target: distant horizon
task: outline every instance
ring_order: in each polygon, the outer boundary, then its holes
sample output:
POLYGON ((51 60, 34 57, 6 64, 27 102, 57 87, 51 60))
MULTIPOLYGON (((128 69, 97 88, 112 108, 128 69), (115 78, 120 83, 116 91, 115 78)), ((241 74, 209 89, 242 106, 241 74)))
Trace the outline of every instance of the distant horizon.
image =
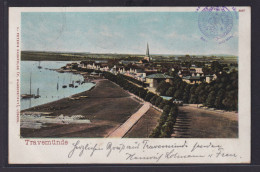
MULTIPOLYGON (((104 53, 88 52, 81 52, 73 51, 75 52, 71 51, 51 51, 45 50, 47 51, 35 50, 21 50, 23 53, 23 51, 34 52, 45 52, 62 53, 76 53, 93 54, 110 54, 127 55, 141 55, 145 56, 144 52, 143 54, 131 53, 104 53)), ((236 56, 237 58, 237 55, 229 54, 151 54, 150 52, 150 55, 164 55, 164 56, 168 55, 183 56, 187 55, 194 56, 236 56)))

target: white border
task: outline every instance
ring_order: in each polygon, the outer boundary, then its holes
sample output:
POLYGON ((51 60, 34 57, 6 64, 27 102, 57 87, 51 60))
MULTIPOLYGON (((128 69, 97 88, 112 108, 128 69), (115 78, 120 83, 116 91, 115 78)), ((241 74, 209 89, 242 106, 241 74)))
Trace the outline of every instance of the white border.
MULTIPOLYGON (((134 12, 143 11, 148 11, 195 12, 197 7, 110 7, 57 7, 47 7, 10 7, 9 10, 9 122, 8 120, 9 128, 9 164, 62 164, 69 163, 73 164, 86 163, 100 163, 104 164, 109 163, 157 163, 153 160, 149 161, 145 160, 138 160, 130 161, 125 159, 126 155, 115 152, 107 159, 105 152, 96 153, 94 157, 89 157, 87 152, 86 157, 79 157, 67 158, 68 152, 72 149, 71 144, 77 140, 81 140, 81 142, 102 145, 112 142, 114 144, 124 143, 129 145, 134 143, 136 141, 141 142, 145 139, 66 139, 65 140, 69 141, 69 146, 26 146, 24 139, 19 139, 20 127, 19 122, 16 122, 16 106, 15 102, 17 97, 16 92, 16 49, 16 39, 17 27, 20 27, 21 12, 99 12, 104 11, 108 12, 121 11, 130 11, 134 12)), ((182 143, 186 140, 190 144, 197 142, 205 145, 209 143, 222 145, 229 153, 237 153, 237 158, 204 158, 182 159, 164 159, 158 163, 246 163, 250 163, 251 159, 251 155, 250 150, 251 146, 251 122, 251 62, 251 7, 235 7, 238 9, 245 9, 244 12, 239 13, 239 139, 147 139, 153 144, 163 144, 182 143)), ((146 155, 153 154, 157 152, 165 151, 164 149, 151 151, 145 150, 142 154, 146 155)), ((183 149, 180 153, 187 154, 187 150, 183 149)), ((206 149, 201 149, 202 152, 207 152, 212 150, 206 149)), ((42 140, 51 140, 49 139, 39 139, 42 140)))

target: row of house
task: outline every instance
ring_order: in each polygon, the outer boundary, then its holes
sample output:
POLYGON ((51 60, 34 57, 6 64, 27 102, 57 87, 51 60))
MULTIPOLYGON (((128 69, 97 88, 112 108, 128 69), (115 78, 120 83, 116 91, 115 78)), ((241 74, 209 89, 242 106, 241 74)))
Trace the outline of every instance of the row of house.
MULTIPOLYGON (((170 83, 173 78, 173 77, 164 74, 158 73, 156 68, 148 67, 146 67, 142 68, 138 66, 132 65, 132 67, 128 67, 121 64, 114 65, 113 67, 109 68, 107 61, 94 61, 90 62, 82 62, 78 63, 78 67, 83 68, 97 70, 110 72, 116 75, 118 74, 122 74, 136 79, 146 83, 152 88, 156 88, 159 83, 163 80, 170 83)), ((178 73, 179 77, 184 81, 189 84, 201 84, 199 83, 205 82, 209 83, 216 79, 218 77, 214 74, 215 75, 204 75, 203 71, 201 67, 197 67, 193 65, 189 68, 185 67, 181 67, 181 68, 178 73)), ((70 63, 72 64, 67 64, 66 68, 70 68, 72 66, 76 64, 76 63, 70 63)))
POLYGON ((214 75, 204 75, 203 70, 201 67, 198 67, 194 65, 193 64, 190 68, 186 67, 181 67, 181 68, 178 73, 178 76, 184 81, 189 84, 199 84, 203 82, 205 82, 209 83, 218 78, 217 77, 214 73, 214 75))

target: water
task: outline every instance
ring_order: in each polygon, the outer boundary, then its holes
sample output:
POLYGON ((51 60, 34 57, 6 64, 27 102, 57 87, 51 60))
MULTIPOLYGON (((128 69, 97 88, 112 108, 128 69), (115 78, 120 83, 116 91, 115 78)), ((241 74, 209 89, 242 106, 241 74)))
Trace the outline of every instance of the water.
POLYGON ((96 84, 90 83, 85 83, 81 85, 75 82, 78 80, 83 81, 84 79, 82 75, 69 73, 59 73, 48 69, 57 69, 71 62, 65 61, 43 61, 39 64, 42 66, 42 69, 38 69, 39 61, 21 61, 21 86, 20 90, 21 94, 30 94, 30 72, 31 74, 31 94, 37 95, 37 90, 39 87, 39 95, 42 97, 37 98, 21 99, 21 110, 23 110, 32 107, 50 102, 57 100, 88 90, 96 84), (68 86, 73 80, 74 84, 78 86, 77 88, 72 88, 68 86), (68 88, 62 88, 62 85, 67 85, 67 87, 68 88), (58 83, 59 87, 57 90, 57 84, 58 83))

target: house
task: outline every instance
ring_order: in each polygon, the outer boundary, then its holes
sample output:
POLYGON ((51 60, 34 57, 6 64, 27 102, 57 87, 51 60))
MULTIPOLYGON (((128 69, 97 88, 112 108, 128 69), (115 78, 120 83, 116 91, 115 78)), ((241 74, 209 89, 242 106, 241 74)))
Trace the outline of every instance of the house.
POLYGON ((86 65, 83 63, 81 63, 77 66, 80 68, 86 68, 86 65))
POLYGON ((202 74, 203 72, 202 68, 197 67, 193 68, 195 69, 196 73, 202 74))
POLYGON ((67 63, 69 64, 66 64, 65 68, 67 69, 71 69, 72 68, 72 64, 71 63, 67 63))
POLYGON ((124 65, 134 64, 138 62, 135 61, 132 61, 122 60, 118 63, 124 65))
POLYGON ((109 62, 106 60, 96 60, 95 63, 102 63, 105 64, 103 63, 107 64, 109 62))
POLYGON ((182 106, 183 105, 183 101, 181 100, 179 100, 175 99, 174 101, 173 99, 173 103, 177 105, 182 106))
POLYGON ((217 75, 213 74, 215 75, 208 75, 204 76, 206 77, 206 82, 209 83, 216 79, 217 79, 217 75))
POLYGON ((93 72, 92 73, 91 71, 90 76, 95 76, 93 77, 97 76, 100 76, 100 73, 96 73, 95 71, 93 72))
POLYGON ((189 84, 199 84, 203 82, 204 80, 205 82, 205 76, 184 76, 186 77, 182 77, 182 80, 189 84))
POLYGON ((156 74, 152 74, 147 76, 146 79, 146 83, 149 84, 149 87, 156 88, 157 88, 158 85, 161 81, 170 82, 172 81, 173 77, 163 74, 157 73, 156 74))
POLYGON ((144 59, 142 60, 140 60, 139 63, 144 64, 149 63, 149 61, 144 59))

